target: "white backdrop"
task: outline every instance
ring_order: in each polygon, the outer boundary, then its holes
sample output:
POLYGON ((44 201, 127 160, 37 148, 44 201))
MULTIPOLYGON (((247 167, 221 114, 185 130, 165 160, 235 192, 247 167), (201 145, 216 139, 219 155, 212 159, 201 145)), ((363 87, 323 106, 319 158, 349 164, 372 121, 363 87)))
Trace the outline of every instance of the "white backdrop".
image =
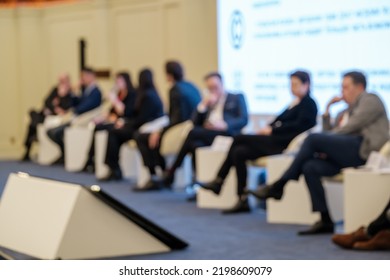
POLYGON ((246 94, 250 112, 254 114, 274 114, 282 111, 291 99, 288 74, 295 69, 308 69, 312 74, 312 92, 322 113, 326 103, 331 97, 340 93, 341 73, 351 69, 361 69, 368 75, 368 90, 379 94, 385 102, 389 112, 390 103, 390 1, 386 0, 318 0, 314 1, 304 0, 219 0, 217 5, 218 17, 218 33, 219 67, 225 78, 225 83, 230 90, 241 91, 246 94))

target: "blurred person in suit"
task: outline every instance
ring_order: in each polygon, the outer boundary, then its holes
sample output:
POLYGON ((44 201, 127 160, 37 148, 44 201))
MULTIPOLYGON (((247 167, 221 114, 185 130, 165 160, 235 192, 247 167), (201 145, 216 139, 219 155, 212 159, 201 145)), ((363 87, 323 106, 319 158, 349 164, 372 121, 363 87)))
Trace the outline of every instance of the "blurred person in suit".
MULTIPOLYGON (((73 106, 73 113, 76 115, 80 115, 96 108, 101 105, 102 95, 100 90, 96 82, 96 76, 94 70, 91 68, 84 68, 81 73, 81 90, 82 88, 81 96, 73 96, 72 100, 73 106)), ((61 151, 61 156, 56 163, 63 164, 64 160, 64 132, 65 128, 71 124, 68 122, 58 127, 47 130, 48 137, 53 141, 60 147, 61 151)))
POLYGON ((234 136, 240 133, 248 122, 248 116, 245 98, 242 94, 234 94, 226 92, 223 83, 222 76, 216 72, 212 72, 205 76, 205 82, 208 93, 202 100, 195 111, 192 119, 195 127, 190 131, 179 152, 173 165, 168 169, 164 175, 163 182, 166 187, 170 187, 174 180, 174 175, 177 168, 180 167, 186 155, 191 152, 194 172, 196 175, 196 167, 195 150, 199 147, 210 146, 214 140, 216 136, 220 135, 225 136, 234 136))
POLYGON ((51 91, 44 101, 44 105, 42 110, 38 112, 34 110, 29 111, 30 120, 26 137, 25 142, 25 153, 22 159, 24 161, 30 160, 29 156, 31 147, 34 141, 37 141, 37 125, 43 123, 46 116, 53 115, 63 115, 68 112, 71 108, 73 104, 72 98, 73 95, 71 85, 70 78, 68 74, 61 74, 58 79, 58 83, 51 91))
POLYGON ((208 183, 200 184, 200 186, 219 195, 222 189, 223 183, 232 167, 235 167, 237 182, 237 194, 239 198, 237 204, 231 208, 223 211, 224 214, 231 214, 245 212, 250 212, 247 196, 245 192, 247 183, 247 169, 246 162, 263 156, 267 156, 281 153, 296 136, 316 125, 317 107, 315 102, 310 95, 310 76, 308 72, 302 71, 296 71, 290 74, 290 85, 292 94, 294 98, 290 105, 278 116, 270 123, 261 129, 254 135, 236 135, 227 156, 219 170, 215 179, 208 183))
MULTIPOLYGON (((108 113, 98 117, 93 120, 95 127, 95 132, 98 131, 107 130, 109 131, 113 129, 116 121, 120 118, 131 118, 134 113, 135 102, 136 96, 136 91, 131 80, 131 77, 129 73, 124 71, 116 74, 115 80, 115 84, 113 88, 108 95, 108 99, 110 103, 110 109, 108 113)), ((88 159, 84 168, 84 171, 90 172, 94 172, 94 136, 93 138, 88 158, 88 159)))
POLYGON ((308 229, 298 232, 299 235, 304 235, 334 233, 334 224, 330 216, 324 190, 321 179, 325 176, 333 176, 339 173, 343 168, 360 166, 364 164, 371 152, 380 150, 389 138, 389 122, 383 102, 376 94, 366 93, 367 80, 363 72, 353 71, 344 74, 342 84, 342 95, 331 99, 323 116, 323 128, 328 131, 321 133, 313 133, 307 137, 291 165, 280 178, 270 185, 262 186, 257 190, 248 192, 261 199, 273 198, 279 201, 282 197, 284 188, 289 180, 299 180, 300 174, 304 176, 310 194, 313 212, 321 213, 321 219, 308 229), (336 122, 332 123, 329 111, 331 106, 343 100, 348 106, 336 117, 336 122))
POLYGON ((165 69, 167 80, 171 86, 169 93, 169 125, 158 131, 151 133, 145 133, 137 135, 136 138, 137 144, 142 156, 144 164, 148 169, 150 174, 150 180, 141 188, 137 188, 137 190, 142 191, 155 190, 160 189, 161 186, 157 177, 156 176, 156 167, 159 166, 164 171, 166 167, 165 159, 160 152, 160 143, 166 132, 171 128, 181 123, 191 119, 192 114, 201 100, 201 96, 199 91, 192 83, 185 80, 184 77, 184 71, 182 65, 176 61, 168 61, 165 65, 165 69))
POLYGON ((119 165, 119 152, 122 144, 134 138, 136 131, 144 124, 150 122, 163 116, 163 105, 154 84, 152 71, 149 69, 143 69, 139 75, 139 82, 136 97, 135 105, 133 113, 129 118, 121 118, 117 119, 112 130, 109 131, 108 142, 105 161, 109 168, 109 173, 106 177, 101 179, 103 181, 118 180, 122 180, 122 172, 119 165))

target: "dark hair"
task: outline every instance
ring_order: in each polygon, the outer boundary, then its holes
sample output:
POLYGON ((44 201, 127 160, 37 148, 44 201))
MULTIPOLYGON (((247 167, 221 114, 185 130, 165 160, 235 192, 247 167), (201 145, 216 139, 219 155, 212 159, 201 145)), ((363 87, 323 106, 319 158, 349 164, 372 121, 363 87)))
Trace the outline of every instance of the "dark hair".
POLYGON ((365 75, 361 72, 357 71, 351 71, 343 74, 343 77, 350 77, 355 85, 359 84, 363 85, 364 89, 366 89, 367 82, 366 79, 365 75))
POLYGON ((207 80, 214 77, 218 78, 222 83, 223 81, 223 79, 221 74, 217 72, 211 72, 207 74, 204 78, 204 80, 207 80))
POLYGON ((311 82, 310 75, 307 71, 298 70, 294 72, 293 71, 290 75, 290 78, 294 77, 299 79, 303 84, 308 84, 309 86, 309 88, 307 94, 310 94, 310 86, 311 82))
POLYGON ((178 82, 179 81, 183 80, 184 72, 183 68, 179 62, 175 61, 168 61, 165 66, 166 73, 173 76, 174 80, 178 82))
POLYGON ((93 68, 87 67, 83 67, 82 70, 82 72, 84 72, 95 75, 95 72, 93 68))
POLYGON ((155 88, 153 80, 153 74, 151 70, 146 68, 146 69, 141 70, 139 74, 139 82, 138 87, 140 91, 142 91, 148 89, 153 89, 155 88))
POLYGON ((118 72, 116 75, 116 77, 120 77, 124 79, 128 93, 129 92, 131 91, 134 90, 133 84, 132 83, 130 74, 128 72, 122 71, 124 72, 118 72))
POLYGON ((294 77, 298 78, 301 82, 305 84, 309 84, 309 86, 311 82, 310 78, 310 74, 308 72, 299 70, 290 74, 290 78, 294 77))

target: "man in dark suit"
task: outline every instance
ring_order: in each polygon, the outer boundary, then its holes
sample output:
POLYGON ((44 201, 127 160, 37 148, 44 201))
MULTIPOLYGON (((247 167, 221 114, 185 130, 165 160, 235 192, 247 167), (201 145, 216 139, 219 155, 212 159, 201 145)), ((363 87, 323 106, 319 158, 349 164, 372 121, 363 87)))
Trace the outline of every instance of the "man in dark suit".
POLYGON ((301 133, 313 127, 316 123, 317 111, 317 107, 314 100, 310 96, 310 77, 308 73, 304 71, 295 71, 290 76, 291 91, 294 99, 290 106, 272 122, 267 126, 263 128, 254 135, 239 135, 234 137, 233 143, 226 158, 219 171, 216 178, 212 182, 204 184, 200 184, 201 187, 212 191, 218 195, 221 191, 222 187, 231 167, 235 167, 237 178, 237 194, 239 199, 236 205, 230 209, 224 210, 223 214, 230 214, 250 211, 247 196, 245 193, 247 182, 247 169, 246 162, 263 156, 267 156, 281 153, 285 149, 292 139, 301 133))
POLYGON ((193 167, 196 175, 195 156, 195 152, 196 148, 211 145, 215 137, 219 135, 228 136, 233 136, 239 134, 248 121, 248 116, 246 103, 243 95, 227 93, 224 88, 222 78, 220 74, 214 72, 209 74, 205 78, 205 82, 209 93, 197 107, 193 117, 194 128, 189 133, 183 145, 180 150, 174 163, 170 169, 166 172, 164 179, 164 185, 169 186, 174 182, 174 174, 177 168, 180 167, 186 155, 191 152, 193 167))
POLYGON ((181 64, 175 61, 170 61, 166 63, 165 68, 167 79, 172 86, 169 92, 169 125, 160 131, 149 133, 140 134, 135 137, 137 144, 142 156, 144 164, 149 170, 151 177, 144 187, 136 189, 144 191, 160 189, 160 185, 156 177, 156 166, 160 166, 162 170, 165 170, 165 160, 159 151, 162 138, 167 131, 174 126, 190 119, 192 114, 201 100, 201 96, 199 90, 191 83, 184 80, 184 72, 181 64))
POLYGON ((34 110, 30 111, 30 121, 26 138, 25 143, 26 150, 23 159, 24 161, 28 161, 30 159, 29 155, 31 147, 33 142, 37 140, 37 125, 43 123, 46 116, 53 115, 63 115, 67 113, 69 109, 73 106, 72 97, 72 91, 70 82, 70 78, 68 74, 62 74, 58 80, 58 85, 52 89, 52 90, 45 100, 43 109, 38 112, 34 110))
POLYGON ((389 123, 384 105, 378 95, 366 93, 366 78, 362 73, 353 71, 344 74, 342 85, 342 96, 331 100, 323 117, 324 127, 329 127, 329 107, 333 104, 342 100, 348 104, 348 108, 342 112, 342 116, 338 120, 331 132, 311 134, 307 137, 293 162, 280 179, 270 185, 248 192, 263 200, 268 198, 281 199, 285 185, 290 180, 298 180, 301 174, 303 174, 310 193, 313 211, 321 213, 321 220, 315 223, 311 228, 297 233, 301 235, 329 233, 334 232, 334 224, 330 216, 321 179, 324 176, 333 176, 339 173, 342 168, 359 166, 364 164, 371 151, 377 151, 385 144, 389 137, 389 123))
MULTIPOLYGON (((81 80, 82 92, 80 97, 73 96, 73 111, 75 115, 80 115, 101 106, 102 94, 99 88, 96 83, 96 77, 93 69, 89 68, 84 68, 81 73, 81 80)), ((62 154, 60 158, 56 163, 63 163, 64 159, 64 143, 63 141, 65 128, 69 126, 70 122, 65 124, 47 131, 49 138, 59 145, 62 154)))

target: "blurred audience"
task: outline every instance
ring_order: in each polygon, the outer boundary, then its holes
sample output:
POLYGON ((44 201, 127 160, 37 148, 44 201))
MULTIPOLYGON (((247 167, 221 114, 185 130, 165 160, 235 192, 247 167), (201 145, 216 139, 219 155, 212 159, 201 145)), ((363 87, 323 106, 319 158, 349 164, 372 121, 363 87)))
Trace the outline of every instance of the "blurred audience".
POLYGON ((121 118, 117 119, 114 125, 114 128, 109 131, 108 142, 105 161, 109 168, 109 173, 107 177, 101 179, 102 181, 117 180, 122 180, 122 173, 119 164, 119 152, 122 144, 134 138, 135 132, 144 124, 159 118, 163 116, 163 105, 154 84, 152 71, 148 69, 143 69, 139 75, 139 81, 133 114, 128 118, 121 118))
POLYGON ((342 96, 337 96, 330 101, 323 117, 324 129, 333 128, 330 132, 312 134, 307 137, 291 165, 279 179, 273 183, 257 190, 248 192, 261 199, 273 198, 278 200, 282 198, 284 188, 289 180, 298 180, 303 173, 310 194, 313 211, 321 213, 321 219, 310 228, 297 234, 304 235, 328 233, 334 233, 334 224, 330 216, 321 178, 325 176, 333 176, 338 174, 342 168, 362 166, 372 151, 378 151, 385 144, 389 137, 389 123, 384 105, 379 97, 375 94, 366 93, 366 77, 360 72, 353 71, 344 74, 342 84, 342 96), (335 124, 330 123, 329 107, 342 100, 349 106, 337 116, 335 124))
POLYGON ((237 194, 239 198, 237 204, 232 208, 223 211, 224 214, 230 214, 250 211, 247 196, 245 192, 247 181, 247 169, 246 162, 263 156, 267 156, 281 153, 288 145, 292 139, 301 133, 315 126, 317 114, 317 107, 315 102, 310 95, 310 77, 308 73, 303 71, 296 71, 290 75, 290 79, 291 91, 294 98, 290 105, 273 121, 268 125, 261 129, 254 135, 238 135, 234 137, 234 140, 225 160, 219 170, 215 179, 211 182, 204 184, 201 183, 200 186, 213 192, 219 196, 222 189, 223 183, 232 167, 235 167, 237 182, 237 194))
POLYGON ((165 66, 166 77, 171 87, 169 91, 169 125, 161 130, 150 133, 139 134, 136 138, 137 144, 142 156, 144 164, 148 169, 150 174, 150 179, 144 187, 137 189, 143 191, 160 189, 161 185, 156 175, 156 167, 158 166, 164 171, 166 167, 165 159, 160 153, 160 144, 165 133, 174 126, 190 119, 194 111, 201 100, 201 96, 199 90, 191 83, 185 80, 184 79, 184 71, 182 65, 176 61, 168 61, 165 66))
MULTIPOLYGON (((96 82, 96 76, 94 70, 90 68, 84 68, 81 73, 81 90, 82 88, 81 96, 73 96, 73 113, 76 115, 80 115, 96 108, 101 105, 102 95, 100 90, 96 82)), ((56 162, 62 164, 64 161, 64 140, 63 142, 65 128, 69 126, 71 122, 68 122, 60 126, 49 130, 48 130, 47 134, 51 140, 55 142, 61 149, 61 157, 56 162)))
MULTIPOLYGON (((113 129, 116 121, 121 118, 130 118, 133 116, 136 96, 136 92, 131 80, 131 78, 128 72, 119 72, 116 76, 115 81, 115 85, 111 91, 110 91, 108 100, 109 100, 111 107, 108 113, 98 117, 94 119, 95 128, 95 132, 98 131, 107 130, 109 131, 113 129)), ((87 162, 84 168, 84 171, 94 172, 94 136, 93 138, 87 162)))

